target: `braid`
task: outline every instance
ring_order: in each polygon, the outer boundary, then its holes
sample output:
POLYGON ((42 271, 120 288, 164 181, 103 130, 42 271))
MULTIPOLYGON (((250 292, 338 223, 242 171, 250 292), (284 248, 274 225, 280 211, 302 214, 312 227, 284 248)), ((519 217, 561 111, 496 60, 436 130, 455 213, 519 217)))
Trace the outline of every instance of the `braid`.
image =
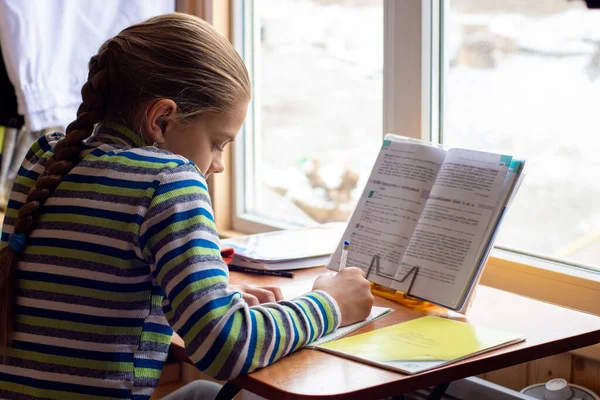
POLYGON ((105 117, 109 95, 108 84, 109 72, 108 51, 106 47, 99 54, 90 59, 88 79, 81 89, 82 103, 77 112, 77 119, 67 126, 65 137, 58 142, 54 149, 54 153, 45 163, 45 169, 27 195, 26 201, 19 211, 13 234, 9 238, 9 245, 0 251, 0 349, 4 355, 10 341, 13 321, 14 281, 14 276, 20 253, 24 247, 26 239, 34 229, 40 212, 40 208, 63 179, 78 163, 81 159, 80 154, 83 148, 83 143, 92 133, 95 124, 99 122, 105 117), (12 244, 19 241, 17 245, 12 244))

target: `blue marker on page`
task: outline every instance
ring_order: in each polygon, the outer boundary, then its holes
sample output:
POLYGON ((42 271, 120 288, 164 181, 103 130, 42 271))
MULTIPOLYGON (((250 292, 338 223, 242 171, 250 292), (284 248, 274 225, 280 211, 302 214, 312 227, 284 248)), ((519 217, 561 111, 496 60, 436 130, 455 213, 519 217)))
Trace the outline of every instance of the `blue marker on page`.
POLYGON ((348 251, 350 243, 348 240, 345 240, 343 246, 341 254, 341 258, 339 270, 340 271, 344 270, 346 266, 348 254, 348 251))

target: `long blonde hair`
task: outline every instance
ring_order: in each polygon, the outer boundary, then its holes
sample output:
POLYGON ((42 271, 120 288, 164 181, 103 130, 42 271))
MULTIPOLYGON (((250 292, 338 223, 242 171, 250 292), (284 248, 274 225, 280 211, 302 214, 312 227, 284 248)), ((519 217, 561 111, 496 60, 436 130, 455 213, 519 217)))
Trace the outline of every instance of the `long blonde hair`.
MULTIPOLYGON (((56 144, 53 156, 45 163, 45 170, 28 194, 25 204, 20 208, 13 233, 25 238, 32 232, 38 219, 40 207, 62 180, 81 159, 82 144, 92 133, 95 124, 108 117, 121 122, 140 133, 145 108, 161 98, 172 99, 177 105, 177 118, 186 119, 204 112, 227 112, 242 102, 250 99, 251 93, 249 77, 242 60, 228 40, 199 18, 185 14, 175 13, 156 17, 125 29, 104 43, 90 61, 88 79, 81 89, 82 103, 77 112, 77 119, 67 126, 65 137, 56 144)), ((12 331, 15 284, 14 274, 20 255, 7 245, 0 253, 0 348, 8 348, 12 331)))

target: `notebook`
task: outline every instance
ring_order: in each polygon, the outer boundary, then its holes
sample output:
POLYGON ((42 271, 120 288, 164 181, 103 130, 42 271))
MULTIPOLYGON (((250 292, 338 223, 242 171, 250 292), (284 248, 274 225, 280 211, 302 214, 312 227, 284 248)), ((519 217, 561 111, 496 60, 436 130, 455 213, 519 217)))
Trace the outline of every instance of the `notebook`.
POLYGON ((426 316, 373 331, 316 345, 316 349, 328 352, 357 361, 408 374, 413 374, 432 369, 470 357, 526 340, 521 335, 477 326, 463 322, 430 316, 426 316))
POLYGON ((329 334, 325 335, 318 339, 312 342, 310 345, 306 346, 308 348, 313 348, 321 344, 336 340, 388 314, 394 311, 393 309, 385 307, 381 307, 373 306, 370 315, 363 321, 358 322, 344 327, 339 328, 329 334))
POLYGON ((327 263, 345 227, 342 223, 331 224, 288 230, 284 230, 236 237, 220 241, 222 247, 233 247, 234 253, 231 265, 256 269, 287 270, 323 266, 327 263))

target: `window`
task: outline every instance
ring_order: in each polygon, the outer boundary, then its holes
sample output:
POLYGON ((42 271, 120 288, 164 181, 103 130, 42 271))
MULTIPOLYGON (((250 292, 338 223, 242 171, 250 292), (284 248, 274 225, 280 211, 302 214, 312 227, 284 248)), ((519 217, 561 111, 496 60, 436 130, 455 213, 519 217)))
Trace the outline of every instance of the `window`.
POLYGON ((383 0, 260 0, 256 1, 237 1, 234 15, 235 41, 251 72, 253 83, 253 101, 244 130, 244 138, 236 147, 236 206, 238 218, 234 218, 234 230, 255 230, 268 225, 286 226, 345 221, 352 211, 377 154, 382 137, 383 0))
POLYGON ((443 11, 444 52, 447 62, 447 69, 443 81, 443 142, 452 145, 495 150, 527 158, 531 162, 528 174, 504 222, 496 244, 518 250, 586 265, 600 265, 600 135, 600 32, 600 10, 588 10, 584 2, 555 0, 540 0, 509 2, 473 0, 453 0, 443 11))
POLYGON ((383 132, 392 132, 456 146, 506 153, 527 158, 530 162, 527 178, 503 224, 497 246, 592 268, 600 262, 600 212, 596 212, 600 197, 600 135, 594 135, 600 125, 596 110, 600 101, 600 35, 600 10, 588 10, 583 2, 560 0, 539 0, 508 2, 472 0, 434 0, 412 1, 376 0, 264 0, 237 2, 234 22, 237 44, 251 70, 254 83, 253 108, 242 139, 235 149, 236 230, 255 231, 275 226, 344 220, 352 209, 377 152, 383 132), (339 185, 345 173, 351 174, 350 186, 339 185))

